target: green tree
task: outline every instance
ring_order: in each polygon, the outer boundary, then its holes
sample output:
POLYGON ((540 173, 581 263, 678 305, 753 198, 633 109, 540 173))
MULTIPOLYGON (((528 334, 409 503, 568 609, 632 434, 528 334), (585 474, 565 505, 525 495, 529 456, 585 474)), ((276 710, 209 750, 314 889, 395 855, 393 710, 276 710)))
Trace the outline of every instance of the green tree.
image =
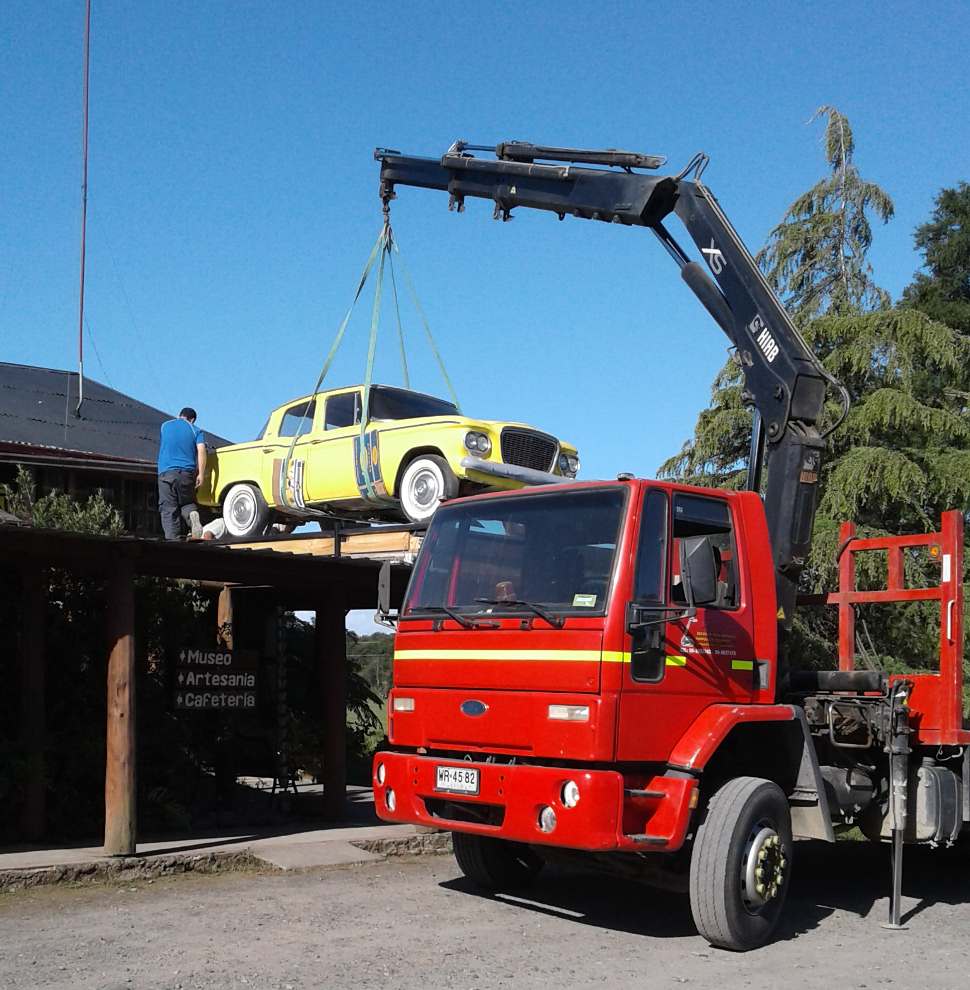
POLYGON ((925 266, 930 273, 917 273, 914 282, 904 290, 902 304, 925 312, 934 319, 970 335, 970 185, 961 181, 956 188, 944 188, 935 200, 936 207, 930 220, 916 229, 915 240, 917 249, 923 253, 925 266))
POLYGON ((876 184, 862 179, 853 161, 854 139, 848 119, 834 107, 822 106, 811 119, 828 115, 823 141, 830 174, 793 202, 783 220, 775 227, 757 258, 769 281, 797 318, 810 318, 828 311, 839 315, 889 307, 890 295, 875 284, 866 256, 873 236, 867 214, 873 211, 885 223, 895 214, 892 199, 876 184))
POLYGON ((4 493, 9 512, 24 521, 40 528, 53 529, 104 535, 122 535, 125 531, 122 515, 109 504, 100 491, 81 504, 57 489, 37 499, 33 477, 28 469, 19 464, 14 485, 4 485, 4 493))
MULTIPOLYGON (((822 472, 814 541, 802 585, 804 591, 821 592, 836 590, 840 522, 853 519, 861 536, 918 533, 937 529, 944 509, 970 510, 970 339, 914 309, 898 308, 848 316, 825 316, 806 323, 802 334, 828 370, 848 388, 853 404, 844 425, 832 437, 822 472)), ((711 407, 700 414, 693 439, 662 466, 659 474, 694 484, 737 489, 744 486, 751 414, 740 403, 740 385, 723 374, 715 383, 711 407)), ((867 606, 862 613, 870 628, 879 630, 876 648, 880 663, 890 669, 906 665, 933 668, 939 655, 939 606, 867 606)), ((798 666, 830 666, 836 655, 837 632, 834 609, 800 611, 792 647, 792 662, 798 666)), ((857 573, 859 587, 875 587, 886 581, 886 555, 860 555, 857 573)), ((907 554, 907 576, 912 585, 939 583, 931 563, 917 554, 907 554)))

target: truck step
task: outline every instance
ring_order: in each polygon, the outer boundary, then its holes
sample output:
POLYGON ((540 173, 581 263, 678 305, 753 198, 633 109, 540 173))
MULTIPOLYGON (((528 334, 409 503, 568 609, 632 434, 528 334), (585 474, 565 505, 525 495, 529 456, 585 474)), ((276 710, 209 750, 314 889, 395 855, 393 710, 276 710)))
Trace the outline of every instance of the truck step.
POLYGON ((665 845, 670 841, 665 837, 646 834, 636 834, 627 836, 627 837, 637 844, 642 844, 665 845))
POLYGON ((642 789, 624 789, 624 797, 646 798, 661 799, 667 796, 665 792, 657 791, 653 791, 642 789))

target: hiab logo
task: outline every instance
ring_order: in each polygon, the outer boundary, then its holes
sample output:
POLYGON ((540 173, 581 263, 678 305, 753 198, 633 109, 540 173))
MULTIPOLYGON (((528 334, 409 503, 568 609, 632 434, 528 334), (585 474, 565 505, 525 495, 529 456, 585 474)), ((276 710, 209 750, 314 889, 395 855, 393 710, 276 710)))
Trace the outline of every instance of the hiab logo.
POLYGON ((769 363, 772 363, 779 353, 779 346, 768 329, 765 325, 760 315, 756 315, 749 326, 749 331, 752 337, 755 337, 757 345, 762 352, 769 363))

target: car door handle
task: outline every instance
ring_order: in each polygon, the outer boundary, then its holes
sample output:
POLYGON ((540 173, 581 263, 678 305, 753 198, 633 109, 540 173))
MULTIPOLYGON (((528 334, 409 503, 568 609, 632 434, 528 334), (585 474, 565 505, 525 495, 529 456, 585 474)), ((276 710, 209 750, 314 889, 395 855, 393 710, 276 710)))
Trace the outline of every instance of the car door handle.
POLYGON ((264 447, 263 449, 262 447, 262 452, 266 453, 270 453, 274 452, 275 448, 271 447, 264 447))

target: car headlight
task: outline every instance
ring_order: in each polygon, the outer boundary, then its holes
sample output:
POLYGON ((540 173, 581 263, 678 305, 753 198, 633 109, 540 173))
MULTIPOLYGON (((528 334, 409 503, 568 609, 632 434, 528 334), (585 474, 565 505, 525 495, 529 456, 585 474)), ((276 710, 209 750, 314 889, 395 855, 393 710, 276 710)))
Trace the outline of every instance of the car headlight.
POLYGON ((487 456, 491 449, 491 441, 487 434, 476 431, 467 431, 463 439, 464 446, 471 452, 475 452, 483 456, 487 456))
POLYGON ((578 456, 572 455, 565 453, 560 453, 558 461, 561 473, 567 477, 573 478, 578 474, 580 463, 578 456))

